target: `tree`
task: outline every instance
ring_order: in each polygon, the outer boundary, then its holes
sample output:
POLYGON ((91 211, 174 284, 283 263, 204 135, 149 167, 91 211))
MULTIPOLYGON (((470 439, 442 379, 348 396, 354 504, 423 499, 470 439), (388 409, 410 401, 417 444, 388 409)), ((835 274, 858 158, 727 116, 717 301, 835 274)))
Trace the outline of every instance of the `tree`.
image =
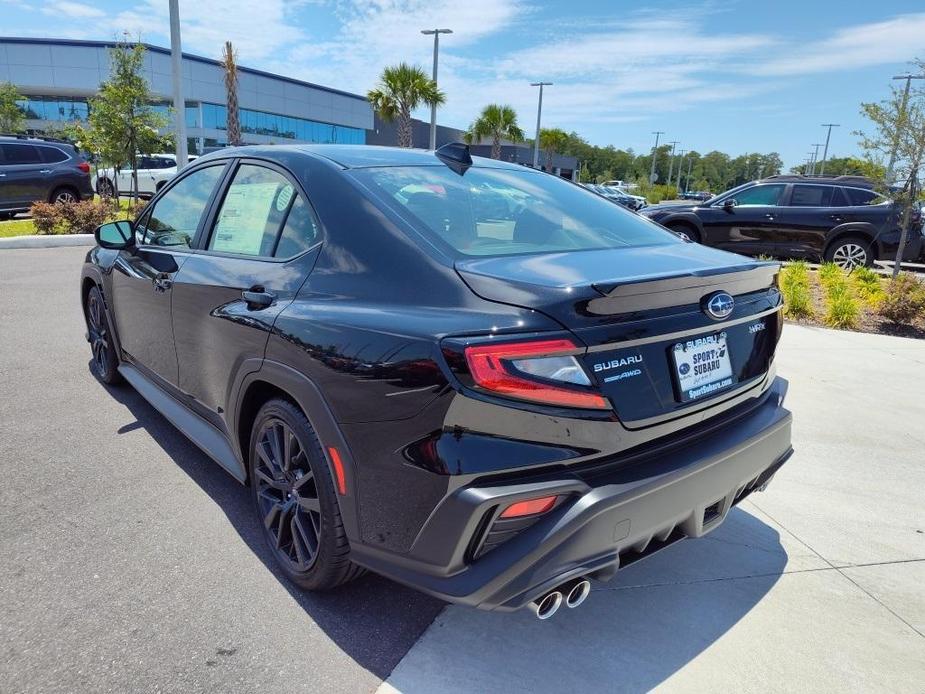
POLYGON ((151 104, 152 98, 147 82, 142 73, 145 48, 140 44, 121 43, 110 50, 111 78, 101 84, 98 95, 89 100, 88 128, 84 136, 87 142, 106 164, 119 168, 127 163, 132 169, 133 197, 138 198, 137 159, 139 154, 150 154, 164 147, 163 140, 158 131, 167 126, 167 118, 154 110, 151 104))
POLYGON ((552 163, 554 154, 563 151, 569 142, 569 134, 560 129, 554 128, 550 129, 540 129, 540 148, 544 151, 545 157, 545 170, 551 173, 553 169, 552 163))
MULTIPOLYGON (((871 123, 873 130, 868 133, 858 131, 861 147, 866 151, 868 159, 878 164, 895 153, 894 180, 887 180, 888 172, 877 181, 879 188, 893 198, 897 212, 901 217, 901 236, 893 269, 893 278, 898 276, 906 245, 913 208, 918 196, 918 175, 925 161, 925 89, 917 86, 905 96, 903 90, 891 86, 890 97, 878 103, 861 103, 861 112, 871 123), (900 188, 893 183, 902 183, 900 188)), ((920 72, 925 70, 925 62, 916 59, 915 64, 920 72)))
POLYGON ((25 124, 25 115, 17 102, 24 99, 13 84, 9 82, 0 83, 0 132, 7 133, 17 133, 23 131, 25 124))
POLYGON ((445 104, 445 95, 438 88, 434 80, 428 77, 422 68, 402 63, 396 66, 385 68, 380 77, 380 84, 368 92, 367 97, 375 111, 388 123, 398 119, 398 146, 409 148, 413 146, 411 111, 422 105, 437 106, 445 104))
POLYGON ((518 143, 524 139, 524 133, 517 123, 517 115, 513 108, 507 105, 490 104, 483 109, 480 115, 471 125, 464 137, 467 143, 480 142, 484 138, 492 139, 491 159, 501 159, 501 140, 507 140, 518 143))
POLYGON ((236 62, 237 54, 230 41, 225 41, 221 63, 224 70, 224 82, 226 87, 227 101, 227 135, 228 143, 232 146, 238 146, 242 143, 237 90, 238 82, 238 70, 236 62))

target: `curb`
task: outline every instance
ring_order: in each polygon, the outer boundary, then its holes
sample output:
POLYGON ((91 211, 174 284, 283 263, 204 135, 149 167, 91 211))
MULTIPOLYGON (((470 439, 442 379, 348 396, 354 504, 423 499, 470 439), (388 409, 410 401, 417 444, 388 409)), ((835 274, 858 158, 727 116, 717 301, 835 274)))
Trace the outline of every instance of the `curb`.
POLYGON ((28 235, 4 238, 0 238, 0 250, 9 249, 27 249, 42 248, 92 246, 96 244, 94 234, 76 234, 74 235, 28 235))

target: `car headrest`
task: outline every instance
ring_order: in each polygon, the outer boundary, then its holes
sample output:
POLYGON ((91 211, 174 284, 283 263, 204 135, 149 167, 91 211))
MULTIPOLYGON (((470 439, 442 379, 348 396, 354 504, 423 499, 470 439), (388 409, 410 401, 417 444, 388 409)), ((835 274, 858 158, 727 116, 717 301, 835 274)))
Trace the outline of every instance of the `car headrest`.
POLYGON ((515 225, 513 233, 513 241, 517 243, 525 243, 537 245, 544 245, 550 243, 557 234, 561 233, 563 226, 563 213, 557 209, 542 206, 537 208, 529 207, 525 208, 520 215, 515 225))

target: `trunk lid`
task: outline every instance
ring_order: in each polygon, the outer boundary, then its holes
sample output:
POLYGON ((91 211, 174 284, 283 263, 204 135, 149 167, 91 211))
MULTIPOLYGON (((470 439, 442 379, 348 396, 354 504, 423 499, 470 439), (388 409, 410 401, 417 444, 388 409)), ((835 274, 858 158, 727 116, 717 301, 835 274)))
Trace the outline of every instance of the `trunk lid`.
POLYGON ((473 291, 485 299, 536 309, 556 319, 589 347, 582 362, 594 384, 610 399, 618 416, 628 427, 641 427, 701 409, 703 401, 713 402, 758 384, 769 368, 779 334, 780 295, 776 288, 777 263, 761 262, 696 244, 677 244, 523 256, 459 259, 455 268, 473 291), (711 317, 705 303, 720 291, 733 297, 735 306, 725 318, 711 317))

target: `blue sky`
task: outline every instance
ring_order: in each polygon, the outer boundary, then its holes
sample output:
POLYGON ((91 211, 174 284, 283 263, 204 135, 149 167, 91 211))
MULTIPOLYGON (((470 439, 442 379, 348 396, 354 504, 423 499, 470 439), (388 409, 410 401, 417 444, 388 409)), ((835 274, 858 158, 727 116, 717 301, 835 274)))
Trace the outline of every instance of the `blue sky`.
MULTIPOLYGON (((670 2, 665 3, 493 0, 180 0, 184 50, 217 58, 224 40, 231 39, 239 49, 239 63, 360 93, 374 85, 382 66, 405 59, 430 69, 431 42, 418 30, 436 26, 453 28, 454 34, 441 40, 440 83, 448 98, 438 120, 447 125, 466 127, 484 103, 503 102, 516 107, 524 130, 533 133, 537 96, 529 81, 554 81, 544 94, 543 125, 577 131, 593 143, 648 152, 654 130, 662 130, 683 149, 780 152, 789 167, 805 159, 812 143, 824 141, 823 122, 840 123, 829 150, 836 155, 857 154, 855 130, 865 127, 857 105, 886 97, 890 76, 907 71, 910 59, 925 56, 925 6, 922 1, 890 0, 878 3, 813 0, 670 2)), ((123 0, 0 0, 0 35, 110 39, 127 31, 151 43, 168 46, 167 0, 140 0, 128 6, 123 0)))

